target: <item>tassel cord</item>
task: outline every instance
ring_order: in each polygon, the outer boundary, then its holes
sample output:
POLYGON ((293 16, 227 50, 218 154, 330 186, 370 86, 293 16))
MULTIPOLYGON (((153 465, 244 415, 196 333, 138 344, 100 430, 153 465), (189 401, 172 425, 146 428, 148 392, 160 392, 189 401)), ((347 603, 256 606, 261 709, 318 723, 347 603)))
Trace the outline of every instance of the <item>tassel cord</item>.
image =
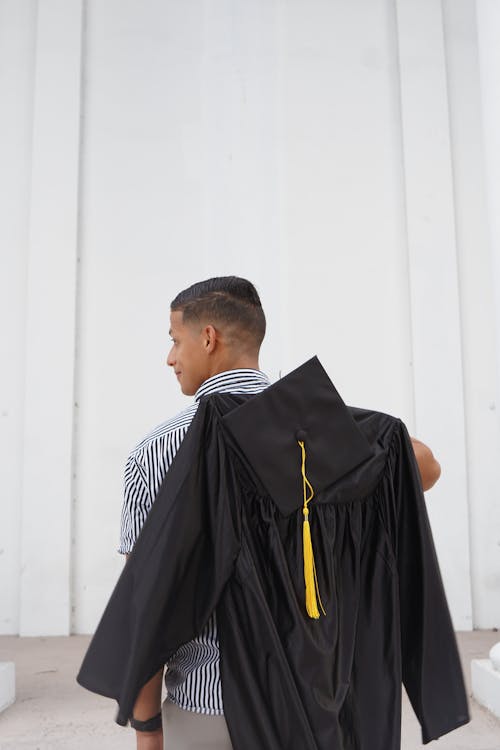
POLYGON ((303 524, 303 547, 304 569, 304 576, 306 595, 306 609, 309 616, 314 619, 318 619, 320 615, 317 603, 319 601, 322 612, 326 615, 320 595, 317 575, 313 551, 310 525, 309 520, 309 504, 314 496, 314 490, 306 475, 306 451, 304 441, 297 441, 302 453, 302 465, 301 469, 303 482, 303 495, 304 499, 303 510, 304 519, 303 524))

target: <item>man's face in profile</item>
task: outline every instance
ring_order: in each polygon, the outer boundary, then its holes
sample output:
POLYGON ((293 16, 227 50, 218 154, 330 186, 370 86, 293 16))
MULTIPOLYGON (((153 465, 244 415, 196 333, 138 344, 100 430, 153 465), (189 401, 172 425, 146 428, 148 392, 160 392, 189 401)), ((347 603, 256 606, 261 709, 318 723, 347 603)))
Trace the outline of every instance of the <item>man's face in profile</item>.
POLYGON ((205 342, 205 338, 201 324, 191 322, 183 323, 183 311, 171 311, 170 316, 170 335, 173 343, 167 358, 167 364, 172 367, 179 382, 183 394, 193 396, 199 387, 208 377, 208 360, 205 342))

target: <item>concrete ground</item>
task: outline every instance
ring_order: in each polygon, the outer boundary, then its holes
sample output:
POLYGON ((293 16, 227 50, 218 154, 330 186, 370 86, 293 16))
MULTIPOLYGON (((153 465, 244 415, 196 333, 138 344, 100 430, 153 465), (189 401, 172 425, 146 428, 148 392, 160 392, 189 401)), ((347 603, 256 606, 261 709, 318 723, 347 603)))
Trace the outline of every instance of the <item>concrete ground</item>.
MULTIPOLYGON (((14 661, 16 666, 17 694, 16 702, 0 715, 0 750, 131 750, 135 747, 134 730, 123 728, 114 723, 115 701, 97 696, 81 688, 75 681, 75 676, 89 640, 87 636, 72 636, 65 638, 34 638, 0 637, 0 661, 14 661)), ((438 750, 500 750, 500 721, 471 699, 472 722, 467 725, 426 746, 438 750)), ((492 645, 500 639, 499 632, 476 631, 471 633, 460 633, 458 637, 468 689, 470 696, 470 660, 477 658, 486 658, 492 645)), ((405 696, 403 715, 402 750, 417 750, 422 747, 420 740, 420 728, 405 696)))

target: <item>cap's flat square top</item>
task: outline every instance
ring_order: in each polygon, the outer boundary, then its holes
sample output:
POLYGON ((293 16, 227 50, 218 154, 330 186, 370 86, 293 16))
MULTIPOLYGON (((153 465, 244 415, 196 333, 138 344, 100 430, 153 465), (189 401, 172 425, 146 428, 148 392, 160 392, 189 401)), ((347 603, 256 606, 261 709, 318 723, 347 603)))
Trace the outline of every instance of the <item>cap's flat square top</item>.
POLYGON ((306 473, 316 495, 373 455, 373 450, 360 430, 317 357, 313 358, 223 417, 223 421, 254 471, 283 515, 287 515, 303 505, 303 486, 301 470, 302 453, 298 442, 303 440, 306 451, 306 473))

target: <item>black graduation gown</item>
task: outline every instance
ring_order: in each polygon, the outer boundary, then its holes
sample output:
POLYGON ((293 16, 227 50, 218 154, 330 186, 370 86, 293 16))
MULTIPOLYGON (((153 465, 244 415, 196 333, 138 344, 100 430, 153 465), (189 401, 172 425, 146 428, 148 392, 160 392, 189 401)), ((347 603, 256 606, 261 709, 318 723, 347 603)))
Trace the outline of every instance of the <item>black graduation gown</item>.
POLYGON ((414 454, 406 429, 400 420, 381 413, 348 407, 351 415, 372 448, 370 458, 318 494, 311 506, 311 526, 320 593, 327 614, 314 621, 305 614, 301 508, 285 515, 279 511, 224 425, 224 416, 250 397, 217 393, 201 400, 196 416, 174 460, 108 604, 76 679, 82 686, 118 701, 117 723, 127 724, 140 688, 162 667, 181 645, 198 635, 216 608, 220 649, 224 710, 234 750, 399 750, 402 681, 421 725, 424 744, 470 720, 456 642, 445 597, 414 454))

